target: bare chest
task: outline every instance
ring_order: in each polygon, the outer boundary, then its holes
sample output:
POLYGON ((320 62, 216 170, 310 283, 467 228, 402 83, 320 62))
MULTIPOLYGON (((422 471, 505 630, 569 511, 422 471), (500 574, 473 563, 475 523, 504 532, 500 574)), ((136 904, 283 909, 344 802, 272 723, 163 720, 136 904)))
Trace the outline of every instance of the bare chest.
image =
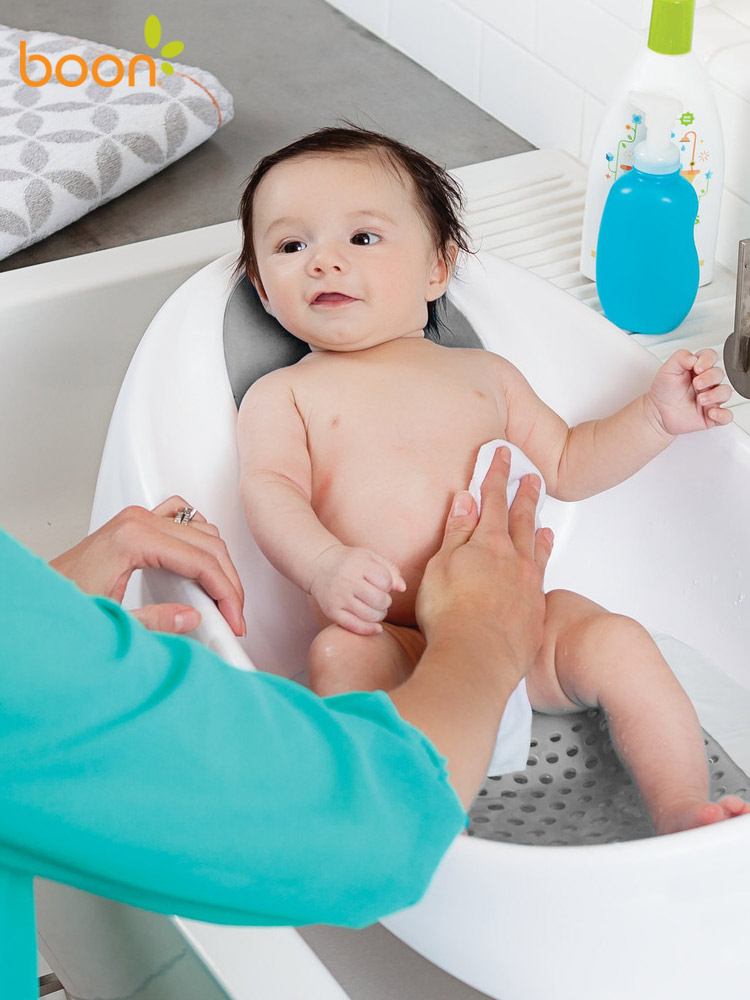
MULTIPOLYGON (((332 366, 309 395, 300 390, 299 407, 306 424, 311 461, 313 507, 322 523, 346 544, 367 547, 396 561, 407 579, 411 601, 428 559, 437 549, 453 493, 468 486, 479 447, 487 440, 504 436, 507 421, 502 388, 493 381, 493 370, 478 359, 456 359, 457 363, 415 365, 332 366)), ((413 611, 408 600, 401 617, 407 621, 413 611)))

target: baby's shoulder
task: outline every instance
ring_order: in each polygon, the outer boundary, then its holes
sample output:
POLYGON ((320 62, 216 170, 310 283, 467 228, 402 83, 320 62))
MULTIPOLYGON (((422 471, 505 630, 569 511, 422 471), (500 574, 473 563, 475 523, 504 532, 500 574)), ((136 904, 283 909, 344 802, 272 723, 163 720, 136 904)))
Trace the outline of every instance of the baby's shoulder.
POLYGON ((516 370, 509 361, 500 355, 482 348, 449 348, 444 349, 449 352, 448 357, 455 356, 460 356, 465 363, 485 371, 491 370, 501 376, 516 370))
POLYGON ((272 396, 282 396, 288 392, 293 384, 293 373, 294 365, 273 370, 255 380, 247 389, 241 403, 241 407, 255 399, 272 396))

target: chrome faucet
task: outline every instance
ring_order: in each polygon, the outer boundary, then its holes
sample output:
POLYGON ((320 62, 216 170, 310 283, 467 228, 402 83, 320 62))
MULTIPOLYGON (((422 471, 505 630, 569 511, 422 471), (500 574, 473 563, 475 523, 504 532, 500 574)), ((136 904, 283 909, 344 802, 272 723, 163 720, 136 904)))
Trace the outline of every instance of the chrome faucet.
POLYGON ((726 341, 723 354, 725 369, 730 382, 736 391, 746 398, 750 398, 750 237, 739 242, 739 251, 734 331, 726 341))

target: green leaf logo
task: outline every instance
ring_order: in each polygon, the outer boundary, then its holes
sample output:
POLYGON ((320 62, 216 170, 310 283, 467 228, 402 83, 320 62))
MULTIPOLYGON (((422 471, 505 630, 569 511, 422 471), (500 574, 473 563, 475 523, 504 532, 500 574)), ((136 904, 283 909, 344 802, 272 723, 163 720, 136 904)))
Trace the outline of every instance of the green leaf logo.
MULTIPOLYGON (((146 20, 144 27, 144 38, 149 48, 156 49, 160 45, 162 31, 160 22, 158 16, 151 14, 146 20)), ((172 41, 165 44, 161 50, 161 55, 166 58, 172 58, 180 54, 184 48, 184 44, 179 41, 172 41)), ((175 71, 169 62, 163 62, 161 68, 166 74, 170 75, 175 71)))

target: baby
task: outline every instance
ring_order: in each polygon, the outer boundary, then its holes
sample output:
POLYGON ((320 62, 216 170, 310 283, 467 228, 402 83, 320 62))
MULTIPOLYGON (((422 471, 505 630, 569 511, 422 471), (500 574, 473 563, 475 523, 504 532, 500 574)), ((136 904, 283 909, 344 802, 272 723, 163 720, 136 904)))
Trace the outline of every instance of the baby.
MULTIPOLYGON (((397 687, 413 670, 426 644, 415 623, 415 596, 428 559, 438 550, 451 498, 468 484, 480 445, 499 438, 518 446, 542 473, 549 494, 567 502, 588 497, 628 478, 681 434, 731 422, 731 413, 722 407, 731 395, 713 351, 678 351, 658 370, 650 390, 610 417, 570 427, 536 396, 515 366, 493 352, 443 347, 424 334, 435 321, 435 303, 445 293, 459 250, 469 250, 460 218, 461 195, 453 179, 426 157, 385 136, 352 127, 319 130, 262 160, 252 174, 240 205, 245 242, 237 269, 245 269, 266 308, 312 351, 297 363, 264 376, 248 390, 240 409, 241 492, 248 522, 259 546, 273 565, 311 596, 323 627, 308 652, 311 684, 320 695, 397 687)), ((693 707, 647 632, 636 621, 607 611, 581 595, 559 589, 548 593, 544 643, 525 680, 533 709, 557 713, 601 706, 607 715, 618 752, 633 773, 659 834, 711 824, 750 810, 735 796, 711 804, 702 736, 693 707), (655 737, 665 752, 652 754, 655 737)))

